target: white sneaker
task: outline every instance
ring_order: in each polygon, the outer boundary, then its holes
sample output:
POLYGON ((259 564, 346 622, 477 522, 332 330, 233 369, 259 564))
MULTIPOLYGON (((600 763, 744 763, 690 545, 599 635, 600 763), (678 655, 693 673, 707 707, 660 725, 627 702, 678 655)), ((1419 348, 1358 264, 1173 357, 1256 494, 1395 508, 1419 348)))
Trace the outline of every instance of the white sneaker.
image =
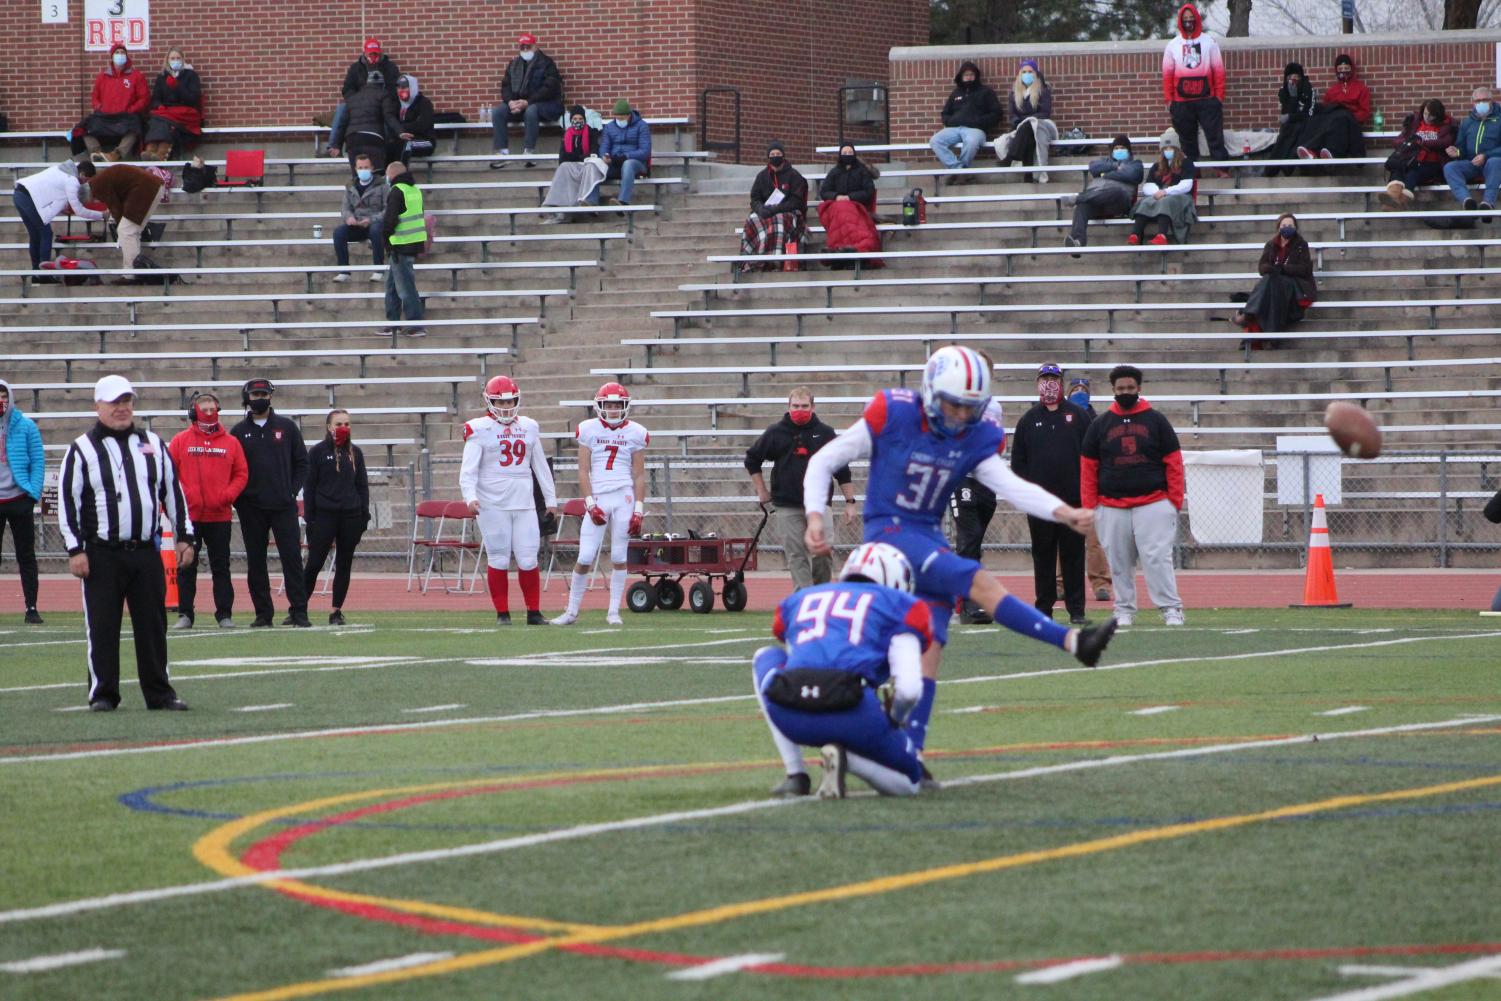
POLYGON ((843 747, 835 744, 825 744, 820 751, 823 771, 816 795, 821 799, 845 799, 846 789, 847 756, 843 747))
POLYGON ((336 274, 332 279, 333 282, 338 283, 344 283, 350 281, 351 277, 350 273, 346 272, 341 272, 336 274))
POLYGON ((368 278, 369 282, 374 283, 383 282, 384 278, 381 273, 372 271, 369 274, 368 278))
POLYGON ((606 621, 607 625, 612 626, 623 626, 623 621, 621 615, 617 612, 607 614, 606 621))
POLYGON ((1118 629, 1131 627, 1134 623, 1133 616, 1117 613, 1115 617, 1118 629))
POLYGON ((1184 612, 1180 609, 1168 609, 1163 612, 1164 620, 1165 626, 1183 626, 1185 622, 1184 612))
POLYGON ((566 611, 550 621, 550 624, 556 626, 564 626, 574 624, 578 618, 578 613, 566 611))

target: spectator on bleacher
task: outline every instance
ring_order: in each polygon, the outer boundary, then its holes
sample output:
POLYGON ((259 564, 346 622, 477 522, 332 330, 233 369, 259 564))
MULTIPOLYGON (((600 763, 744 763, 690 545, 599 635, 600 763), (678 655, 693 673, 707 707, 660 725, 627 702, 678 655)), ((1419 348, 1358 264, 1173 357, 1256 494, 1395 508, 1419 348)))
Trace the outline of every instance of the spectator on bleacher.
MULTIPOLYGON (((1492 89, 1483 85, 1475 88, 1472 95, 1472 110, 1460 125, 1455 146, 1447 151, 1453 159, 1443 167, 1443 175, 1455 197, 1466 210, 1493 210, 1501 189, 1501 109, 1493 100, 1492 89), (1470 192, 1469 184, 1475 181, 1484 181, 1483 199, 1477 203, 1470 192)), ((1493 220, 1489 215, 1482 218, 1487 224, 1493 220)))
MULTIPOLYGON (((607 170, 600 156, 601 131, 589 127, 586 110, 582 105, 576 105, 569 109, 569 124, 561 139, 558 164, 542 206, 563 208, 586 204, 606 175, 607 170)), ((564 213, 558 213, 541 220, 545 224, 565 223, 569 217, 564 213)))
MULTIPOLYGON (((1052 93, 1036 60, 1028 58, 1022 61, 1009 96, 1009 120, 1012 130, 996 138, 992 144, 1000 165, 1005 166, 1015 163, 1046 168, 1049 162, 1049 146, 1058 136, 1057 126, 1052 119, 1052 93)), ((1041 183, 1048 183, 1048 173, 1041 169, 1036 176, 1041 183)))
POLYGON ((20 574, 25 611, 24 621, 28 624, 44 624, 38 612, 38 568, 35 556, 35 532, 34 511, 43 489, 45 478, 43 442, 35 421, 23 414, 13 401, 10 384, 0 378, 0 538, 8 525, 11 533, 16 565, 20 574))
MULTIPOLYGON (((853 144, 846 143, 839 148, 837 164, 826 173, 819 190, 818 218, 826 233, 826 252, 872 253, 880 251, 882 243, 873 215, 877 198, 875 181, 879 174, 878 170, 858 159, 853 144)), ((864 267, 880 266, 878 260, 865 260, 864 267)), ((831 267, 839 262, 830 262, 831 267)))
POLYGON ((1402 130, 1395 142, 1396 149, 1388 159, 1386 166, 1390 179, 1385 189, 1378 194, 1378 200, 1385 208, 1397 210, 1409 208, 1415 200, 1415 189, 1423 185, 1439 183, 1444 177, 1444 168, 1451 158, 1451 150, 1455 150, 1457 131, 1455 124, 1440 100, 1435 98, 1424 101, 1416 111, 1406 116, 1402 130))
POLYGON ((421 93, 419 81, 412 74, 405 74, 397 80, 398 120, 400 130, 397 134, 388 155, 388 159, 400 159, 402 163, 409 164, 411 157, 427 157, 432 154, 435 143, 435 111, 431 100, 421 93))
POLYGON ((389 187, 382 224, 388 265, 385 280, 385 310, 387 320, 392 321, 391 333, 400 328, 395 325, 404 315, 408 321, 418 321, 420 325, 404 328, 409 337, 425 337, 427 332, 420 324, 425 316, 424 304, 417 287, 414 268, 416 256, 424 250, 427 237, 423 196, 406 166, 398 161, 387 166, 385 176, 389 187))
POLYGON ((247 584, 256 615, 251 628, 271 628, 275 609, 271 594, 267 561, 269 538, 275 538, 289 613, 282 626, 309 627, 296 501, 308 476, 307 452, 298 423, 275 412, 271 405, 275 387, 269 379, 253 378, 242 386, 242 401, 246 410, 245 418, 230 431, 242 446, 248 470, 247 484, 233 504, 238 515, 247 558, 247 584))
POLYGON ((233 505, 247 484, 249 473, 241 441, 224 428, 220 420, 220 401, 213 393, 200 393, 191 398, 188 414, 189 426, 171 439, 168 449, 175 464, 191 518, 198 532, 193 544, 194 560, 178 567, 177 580, 179 595, 177 629, 190 629, 194 626, 197 577, 203 547, 207 548, 212 581, 215 620, 220 628, 233 628, 234 589, 231 573, 231 537, 233 505))
POLYGON ((1307 242, 1298 231, 1298 222, 1292 213, 1283 213, 1277 220, 1278 231, 1265 245, 1258 264, 1258 273, 1262 276, 1242 308, 1231 320, 1249 333, 1285 331, 1303 318, 1304 312, 1315 300, 1317 292, 1311 251, 1307 242))
MULTIPOLYGON (((1276 141, 1263 155, 1265 159, 1278 160, 1291 159, 1298 155, 1305 124, 1312 116, 1315 105, 1311 84, 1302 65, 1297 62, 1288 62, 1284 69, 1282 84, 1277 93, 1279 108, 1279 131, 1276 141)), ((1277 176, 1283 168, 1271 166, 1265 168, 1265 177, 1277 176)))
POLYGON ((400 72, 395 62, 383 53, 380 41, 374 37, 365 39, 362 56, 349 67, 341 89, 341 100, 337 105, 332 118, 330 139, 326 152, 331 157, 339 156, 343 147, 348 121, 347 103, 349 98, 370 84, 377 82, 388 90, 394 99, 396 85, 400 72))
POLYGON ((382 170, 388 162, 388 144, 399 145, 402 126, 399 115, 400 105, 393 88, 389 88, 379 77, 379 71, 373 71, 369 74, 371 82, 347 98, 344 104, 348 123, 343 146, 353 173, 358 154, 368 154, 376 171, 382 170))
POLYGON ((1302 126, 1296 140, 1295 154, 1302 159, 1311 159, 1315 156, 1325 159, 1358 158, 1367 155, 1363 130, 1370 122, 1372 113, 1370 90, 1357 77, 1353 58, 1341 53, 1336 59, 1334 68, 1336 80, 1323 94, 1312 115, 1302 126))
POLYGON ((1196 221, 1195 204, 1197 168, 1174 143, 1162 143, 1159 157, 1148 172, 1145 182, 1140 186, 1140 197, 1132 208, 1133 226, 1127 244, 1136 245, 1143 241, 1147 226, 1155 221, 1158 232, 1148 241, 1152 244, 1182 244, 1188 241, 1192 225, 1196 221))
POLYGON ((1202 19, 1193 3, 1185 3, 1179 10, 1177 18, 1178 34, 1166 46, 1162 63, 1163 93, 1180 146, 1190 160, 1199 161, 1201 152, 1199 133, 1202 128, 1211 159, 1222 160, 1229 158, 1223 135, 1223 105, 1225 76, 1220 50, 1214 38, 1204 32, 1202 19))
POLYGON ((181 49, 173 47, 168 52, 166 65, 152 85, 149 117, 144 139, 143 160, 161 161, 172 157, 174 149, 184 149, 196 143, 201 134, 203 121, 201 80, 196 72, 186 61, 181 49))
MULTIPOLYGON (((795 590, 830 581, 831 555, 813 556, 808 553, 804 538, 807 526, 803 485, 809 458, 838 436, 836 430, 817 417, 812 389, 800 385, 789 393, 787 411, 781 420, 767 429, 747 450, 744 462, 761 506, 773 504, 773 520, 783 543, 785 560, 795 590), (770 489, 766 485, 762 472, 763 464, 769 460, 773 463, 770 489)), ((844 524, 847 529, 855 526, 856 500, 849 467, 845 466, 834 473, 833 481, 838 483, 844 499, 844 524)), ((831 482, 828 500, 832 499, 833 487, 831 482)))
POLYGON ((150 86, 144 74, 134 68, 127 47, 121 42, 111 48, 109 63, 97 76, 93 85, 91 100, 92 113, 84 120, 83 142, 95 162, 114 162, 131 157, 142 135, 142 115, 147 109, 150 98, 150 86), (103 147, 108 142, 112 147, 107 153, 103 147))
POLYGON ((1136 565, 1139 560, 1153 604, 1162 612, 1166 626, 1183 626, 1184 616, 1173 569, 1173 553, 1180 511, 1185 499, 1185 474, 1179 440, 1169 420, 1140 397, 1142 371, 1131 365, 1118 365, 1109 374, 1115 402, 1089 425, 1081 450, 1081 506, 1095 511, 1095 526, 1108 560, 1114 589, 1115 618, 1120 628, 1132 626, 1137 609, 1136 565))
POLYGON ((1087 226, 1092 219, 1122 217, 1127 215, 1136 199, 1137 191, 1145 172, 1142 163, 1133 157, 1130 139, 1121 133, 1113 138, 1110 157, 1094 159, 1087 167, 1089 179, 1085 190, 1077 196, 1065 196, 1062 204, 1073 204, 1073 218, 1070 233, 1064 237, 1064 245, 1070 247, 1087 246, 1087 226))
MULTIPOLYGON (((784 254, 789 246, 801 242, 804 231, 808 192, 808 182, 785 158, 785 145, 779 140, 772 140, 767 147, 767 169, 758 173, 750 192, 751 212, 744 226, 741 248, 741 255, 784 254)), ((740 266, 740 272, 749 272, 763 266, 746 263, 740 266)), ((777 264, 764 265, 768 269, 776 268, 777 264)))
MULTIPOLYGON (((613 106, 613 118, 604 124, 600 139, 600 154, 607 166, 607 173, 603 183, 619 180, 619 196, 612 200, 615 205, 631 205, 636 178, 648 174, 652 152, 652 141, 649 127, 638 111, 632 109, 627 98, 619 98, 613 106)), ((600 200, 598 185, 587 196, 588 203, 598 205, 600 200)))
MULTIPOLYGON (((563 87, 560 74, 554 61, 537 47, 537 37, 530 33, 523 33, 517 38, 518 54, 508 65, 501 81, 502 102, 492 108, 492 146, 494 153, 501 157, 509 156, 508 131, 510 123, 520 122, 524 124, 523 155, 529 156, 535 152, 541 124, 561 118, 564 106, 563 87)), ((490 169, 501 169, 508 165, 506 160, 498 159, 490 163, 490 169)), ((532 162, 526 161, 524 166, 533 166, 532 162)))
POLYGON ((975 62, 966 60, 960 66, 954 78, 954 88, 942 108, 941 117, 944 127, 932 136, 929 144, 935 155, 946 168, 960 170, 970 167, 979 148, 985 141, 988 133, 1000 123, 1003 109, 994 90, 984 84, 980 68, 975 62), (959 148, 958 156, 954 152, 955 147, 959 148))
POLYGON ((98 222, 105 215, 84 206, 83 183, 94 177, 96 169, 91 161, 75 162, 70 160, 17 180, 13 192, 13 202, 27 231, 31 270, 36 271, 42 262, 51 260, 53 239, 52 220, 69 208, 79 219, 98 222))
POLYGON ((160 177, 148 170, 128 164, 116 164, 98 171, 90 183, 89 189, 94 200, 105 205, 116 228, 123 269, 134 269, 136 260, 141 254, 141 235, 150 216, 165 194, 165 187, 160 177))
POLYGON ((334 576, 332 586, 332 610, 328 618, 328 625, 346 625, 342 607, 347 596, 355 551, 371 519, 369 488, 365 460, 362 450, 352 443, 351 419, 347 410, 333 409, 327 416, 325 438, 308 451, 308 473, 303 492, 303 511, 308 548, 304 570, 304 591, 312 595, 331 548, 335 550, 334 576))
MULTIPOLYGON (((378 267, 385 264, 384 216, 389 187, 384 177, 376 177, 373 162, 368 154, 362 152, 355 159, 355 176, 345 188, 341 213, 341 224, 333 230, 332 239, 338 265, 346 268, 349 264, 349 240, 360 242, 368 240, 372 251, 372 263, 378 267)), ((333 282, 348 282, 351 273, 342 271, 334 275, 333 282)), ((384 281, 381 273, 372 270, 369 281, 374 282, 384 281)))

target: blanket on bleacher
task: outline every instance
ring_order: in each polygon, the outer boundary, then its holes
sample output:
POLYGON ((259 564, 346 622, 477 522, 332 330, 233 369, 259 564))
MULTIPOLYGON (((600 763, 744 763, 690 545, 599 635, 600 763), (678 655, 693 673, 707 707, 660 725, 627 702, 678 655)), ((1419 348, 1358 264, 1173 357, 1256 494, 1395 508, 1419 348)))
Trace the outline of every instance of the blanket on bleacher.
MULTIPOLYGON (((817 209, 819 220, 826 232, 825 246, 828 252, 852 251, 859 253, 879 252, 883 243, 871 213, 862 203, 852 200, 841 201, 831 199, 819 202, 817 209)), ((882 267, 882 262, 878 259, 869 259, 862 262, 862 266, 867 268, 882 267)), ((830 266, 835 266, 839 262, 830 262, 830 266)))

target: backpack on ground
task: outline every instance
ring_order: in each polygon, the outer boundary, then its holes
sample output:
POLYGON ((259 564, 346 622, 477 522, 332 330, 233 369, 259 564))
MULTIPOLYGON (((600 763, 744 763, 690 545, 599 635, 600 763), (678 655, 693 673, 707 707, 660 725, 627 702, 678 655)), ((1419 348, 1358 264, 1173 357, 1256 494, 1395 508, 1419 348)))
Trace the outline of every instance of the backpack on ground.
POLYGON ((54 280, 59 280, 65 285, 72 286, 101 284, 101 277, 87 273, 98 269, 94 260, 61 256, 55 260, 43 262, 40 266, 40 270, 61 272, 54 280))

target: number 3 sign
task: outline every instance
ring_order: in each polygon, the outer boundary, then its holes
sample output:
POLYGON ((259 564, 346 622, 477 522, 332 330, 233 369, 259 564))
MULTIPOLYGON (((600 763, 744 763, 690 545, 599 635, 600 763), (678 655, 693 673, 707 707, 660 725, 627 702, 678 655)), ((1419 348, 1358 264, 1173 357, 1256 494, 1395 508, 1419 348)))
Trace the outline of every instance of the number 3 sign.
POLYGON ((69 21, 68 0, 41 0, 42 24, 65 24, 69 21))
MULTIPOLYGON (((150 48, 149 16, 149 0, 84 0, 85 52, 108 52, 114 45, 124 43, 131 51, 143 51, 150 48)), ((44 0, 44 11, 49 3, 58 3, 66 10, 65 0, 44 0)))

